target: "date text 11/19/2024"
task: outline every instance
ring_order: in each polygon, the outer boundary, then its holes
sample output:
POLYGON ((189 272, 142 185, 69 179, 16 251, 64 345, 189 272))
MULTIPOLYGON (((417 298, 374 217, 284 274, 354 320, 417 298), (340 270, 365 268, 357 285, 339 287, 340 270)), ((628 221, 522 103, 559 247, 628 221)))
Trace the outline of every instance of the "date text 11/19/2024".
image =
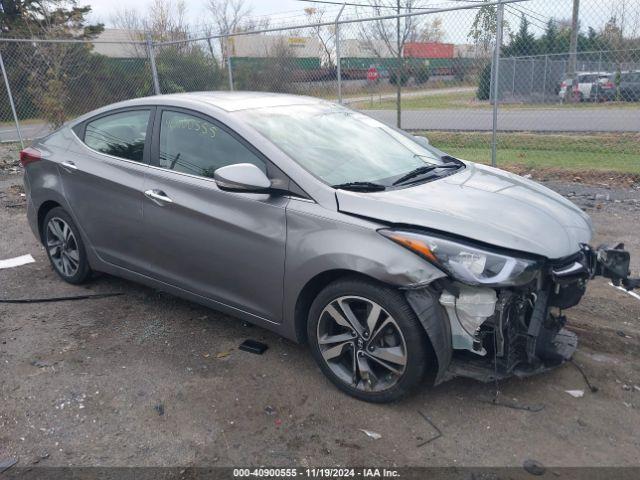
POLYGON ((348 478, 398 478, 400 475, 397 470, 384 468, 239 468, 233 470, 233 478, 240 478, 261 477, 266 478, 348 478))

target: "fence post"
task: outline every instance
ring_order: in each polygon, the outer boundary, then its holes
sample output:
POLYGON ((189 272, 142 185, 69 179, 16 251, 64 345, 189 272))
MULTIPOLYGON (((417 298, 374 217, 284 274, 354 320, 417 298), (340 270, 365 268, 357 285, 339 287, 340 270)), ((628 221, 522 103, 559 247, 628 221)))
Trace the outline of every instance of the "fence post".
POLYGON ((533 55, 531 58, 531 74, 530 91, 529 100, 530 102, 533 96, 534 83, 535 67, 535 61, 533 55))
POLYGON ((155 95, 161 95, 158 76, 155 59, 154 45, 153 44, 151 33, 147 31, 146 37, 147 49, 151 67, 154 91, 155 95))
POLYGON ((11 90, 2 55, 0 50, 0 65, 9 100, 16 127, 16 129, 21 146, 22 149, 24 149, 24 143, 16 110, 11 90))
POLYGON ((513 57, 512 60, 513 65, 512 80, 512 96, 515 100, 515 89, 516 75, 517 57, 513 57))
POLYGON ((232 91, 234 90, 234 84, 232 68, 231 55, 231 51, 229 47, 229 35, 225 36, 225 40, 227 53, 227 62, 228 74, 229 86, 229 90, 232 91))
POLYGON ((543 80, 543 94, 542 103, 546 103, 546 90, 548 63, 548 55, 549 54, 545 55, 544 71, 543 80))
MULTIPOLYGON (((598 103, 599 101, 599 95, 600 85, 598 77, 596 80, 596 95, 595 102, 598 103)), ((598 68, 598 72, 599 74, 602 70, 602 51, 599 52, 598 68)))
POLYGON ((496 166, 497 132, 497 123, 499 96, 499 89, 498 85, 499 81, 499 69, 500 51, 502 42, 503 30, 503 18, 504 8, 502 0, 499 0, 497 11, 497 20, 496 39, 493 56, 494 72, 492 80, 493 101, 492 126, 492 138, 491 161, 492 166, 496 166))
POLYGON ((341 105, 343 103, 342 94, 341 60, 340 43, 340 39, 339 30, 340 26, 338 22, 345 7, 347 3, 343 3, 335 19, 335 30, 336 52, 336 65, 337 85, 338 101, 341 105))

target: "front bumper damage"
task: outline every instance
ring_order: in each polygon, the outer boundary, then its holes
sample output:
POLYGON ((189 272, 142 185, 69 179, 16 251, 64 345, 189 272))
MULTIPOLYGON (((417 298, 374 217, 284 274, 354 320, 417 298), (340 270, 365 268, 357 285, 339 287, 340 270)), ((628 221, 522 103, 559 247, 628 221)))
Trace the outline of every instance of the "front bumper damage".
POLYGON ((608 277, 614 285, 629 289, 640 288, 640 281, 629 277, 629 254, 621 244, 613 248, 602 246, 595 249, 585 244, 577 254, 558 261, 546 262, 536 279, 529 284, 520 287, 494 288, 469 286, 448 280, 438 280, 427 288, 406 291, 406 295, 428 334, 438 361, 438 370, 435 380, 436 384, 458 376, 467 377, 486 382, 513 376, 524 377, 540 373, 555 367, 570 359, 577 347, 577 336, 565 328, 566 318, 563 311, 579 303, 586 290, 587 282, 596 276, 608 277))

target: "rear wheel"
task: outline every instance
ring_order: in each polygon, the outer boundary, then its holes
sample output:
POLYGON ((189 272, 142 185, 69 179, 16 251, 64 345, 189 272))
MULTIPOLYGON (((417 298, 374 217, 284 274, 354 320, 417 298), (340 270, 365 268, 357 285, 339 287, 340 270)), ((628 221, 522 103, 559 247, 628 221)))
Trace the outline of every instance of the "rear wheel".
POLYGON ((91 272, 87 258, 85 248, 78 229, 72 219, 64 209, 57 207, 48 212, 43 222, 43 238, 48 257, 56 273, 65 281, 72 284, 81 284, 87 280, 91 272))
POLYGON ((361 400, 380 403, 394 401, 409 393, 421 383, 427 370, 434 364, 429 341, 417 317, 402 295, 394 289, 359 279, 348 279, 334 282, 325 288, 314 301, 310 310, 308 322, 308 338, 314 357, 324 374, 341 390, 361 400))

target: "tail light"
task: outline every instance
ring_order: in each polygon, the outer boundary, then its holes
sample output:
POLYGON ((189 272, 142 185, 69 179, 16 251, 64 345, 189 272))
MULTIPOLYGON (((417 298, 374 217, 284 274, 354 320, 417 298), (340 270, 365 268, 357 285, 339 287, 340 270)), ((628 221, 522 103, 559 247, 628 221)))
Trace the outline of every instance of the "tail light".
POLYGON ((603 84, 603 87, 606 88, 613 89, 615 87, 614 83, 610 82, 607 82, 603 84))
POLYGON ((41 159, 41 152, 33 147, 28 147, 20 151, 20 163, 24 168, 28 164, 32 163, 41 159))

